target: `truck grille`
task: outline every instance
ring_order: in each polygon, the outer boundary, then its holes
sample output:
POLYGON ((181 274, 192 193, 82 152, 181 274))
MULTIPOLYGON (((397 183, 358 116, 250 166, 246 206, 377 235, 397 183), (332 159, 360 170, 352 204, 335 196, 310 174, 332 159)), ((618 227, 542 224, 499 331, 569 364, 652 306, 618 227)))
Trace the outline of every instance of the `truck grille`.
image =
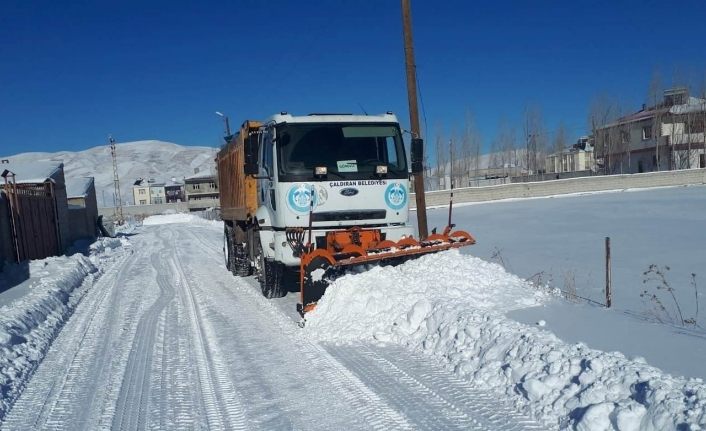
POLYGON ((382 219, 386 218, 386 210, 365 210, 361 211, 357 210, 351 211, 341 211, 319 212, 314 212, 312 215, 312 221, 316 222, 333 221, 348 221, 361 220, 382 219))

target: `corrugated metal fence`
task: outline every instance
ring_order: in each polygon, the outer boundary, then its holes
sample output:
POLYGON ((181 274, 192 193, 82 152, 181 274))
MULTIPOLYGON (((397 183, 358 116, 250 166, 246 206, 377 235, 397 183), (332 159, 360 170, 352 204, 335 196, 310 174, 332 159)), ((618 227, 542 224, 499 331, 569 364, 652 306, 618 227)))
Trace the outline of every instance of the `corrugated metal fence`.
POLYGON ((14 259, 18 262, 28 259, 39 259, 60 254, 60 241, 57 220, 57 213, 56 202, 52 183, 47 182, 42 184, 15 184, 9 183, 5 184, 3 189, 7 197, 7 207, 0 210, 9 212, 12 245, 15 253, 14 259))

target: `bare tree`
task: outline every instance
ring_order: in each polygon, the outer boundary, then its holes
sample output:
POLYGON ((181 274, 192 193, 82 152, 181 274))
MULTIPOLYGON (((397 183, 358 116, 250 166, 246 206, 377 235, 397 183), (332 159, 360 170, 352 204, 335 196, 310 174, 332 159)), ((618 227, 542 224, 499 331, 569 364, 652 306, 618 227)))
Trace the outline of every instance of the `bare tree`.
POLYGON ((503 164, 502 158, 502 154, 500 148, 499 139, 497 135, 491 142, 489 152, 489 160, 488 167, 493 169, 502 168, 503 164))
POLYGON ((465 186, 470 185, 470 178, 478 176, 479 165, 480 159, 481 141, 479 133, 476 127, 472 113, 469 110, 466 115, 463 131, 460 144, 460 160, 462 161, 460 169, 463 173, 462 177, 468 178, 464 183, 465 186))
POLYGON ((663 92, 664 92, 660 72, 656 69, 653 73, 648 89, 648 106, 655 111, 651 126, 651 138, 655 145, 654 166, 657 171, 661 170, 662 161, 660 147, 661 142, 660 138, 663 119, 663 113, 661 113, 663 92))
POLYGON ((700 95, 701 99, 700 110, 701 115, 699 117, 697 124, 696 132, 699 133, 699 137, 702 145, 702 151, 699 157, 699 162, 698 167, 702 168, 706 168, 706 73, 700 83, 701 88, 700 95))
POLYGON ((554 143, 553 147, 555 153, 561 153, 567 148, 568 144, 568 133, 566 127, 562 121, 557 129, 555 133, 554 139, 554 143))
POLYGON ((543 123, 541 111, 536 105, 525 109, 524 117, 524 126, 525 158, 524 166, 527 170, 528 174, 536 174, 540 171, 544 170, 545 146, 546 136, 543 123))
POLYGON ((589 112, 588 122, 594 138, 594 152, 597 164, 603 168, 603 173, 608 174, 612 173, 612 156, 615 150, 614 137, 611 131, 610 123, 618 116, 615 108, 615 104, 607 95, 599 95, 592 100, 589 112))
POLYGON ((503 168, 503 172, 507 174, 507 170, 513 167, 517 161, 517 142, 515 130, 506 119, 500 121, 497 135, 495 141, 495 152, 499 153, 496 158, 495 165, 498 167, 503 168))
POLYGON ((436 171, 437 183, 437 188, 446 188, 448 185, 444 183, 447 170, 448 158, 448 154, 446 142, 443 136, 443 131, 441 127, 437 127, 437 132, 435 140, 436 171))

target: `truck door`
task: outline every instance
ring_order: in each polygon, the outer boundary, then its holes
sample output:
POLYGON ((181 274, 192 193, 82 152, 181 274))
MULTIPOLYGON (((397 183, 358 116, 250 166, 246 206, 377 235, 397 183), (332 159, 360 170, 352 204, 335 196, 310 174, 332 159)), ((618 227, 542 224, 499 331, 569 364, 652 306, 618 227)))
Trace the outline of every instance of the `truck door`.
POLYGON ((267 126, 261 136, 260 150, 261 150, 259 167, 260 166, 259 180, 258 188, 260 192, 258 197, 259 201, 259 205, 268 207, 273 213, 276 212, 276 206, 274 180, 275 176, 274 167, 274 127, 267 126))

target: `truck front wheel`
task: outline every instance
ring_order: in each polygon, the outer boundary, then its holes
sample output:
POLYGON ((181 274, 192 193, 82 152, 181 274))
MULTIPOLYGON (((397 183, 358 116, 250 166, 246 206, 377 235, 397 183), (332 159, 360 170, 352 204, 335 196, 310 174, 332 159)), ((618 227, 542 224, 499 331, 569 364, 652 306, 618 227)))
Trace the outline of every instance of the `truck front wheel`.
POLYGON ((266 258, 263 252, 259 238, 256 238, 257 258, 257 265, 258 277, 263 295, 267 298, 279 298, 287 295, 283 285, 284 273, 285 268, 283 264, 272 259, 266 258))

